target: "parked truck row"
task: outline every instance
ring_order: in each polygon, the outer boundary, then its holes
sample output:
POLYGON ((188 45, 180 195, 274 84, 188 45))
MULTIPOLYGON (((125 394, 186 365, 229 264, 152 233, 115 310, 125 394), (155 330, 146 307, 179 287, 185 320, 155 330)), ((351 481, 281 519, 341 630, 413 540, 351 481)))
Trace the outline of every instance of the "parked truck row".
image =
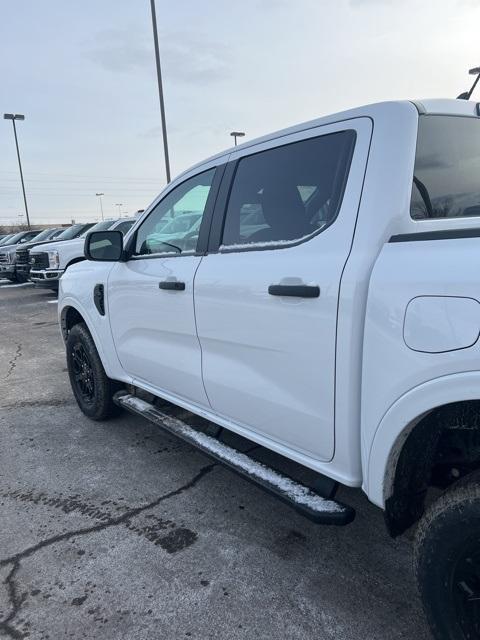
POLYGON ((107 220, 97 223, 78 223, 66 228, 53 227, 48 229, 23 231, 16 234, 11 234, 0 240, 0 276, 14 282, 25 282, 29 280, 40 286, 44 286, 54 290, 58 290, 58 282, 66 269, 77 262, 84 260, 84 242, 86 233, 90 230, 117 229, 124 234, 133 224, 136 218, 122 218, 111 220, 107 220))

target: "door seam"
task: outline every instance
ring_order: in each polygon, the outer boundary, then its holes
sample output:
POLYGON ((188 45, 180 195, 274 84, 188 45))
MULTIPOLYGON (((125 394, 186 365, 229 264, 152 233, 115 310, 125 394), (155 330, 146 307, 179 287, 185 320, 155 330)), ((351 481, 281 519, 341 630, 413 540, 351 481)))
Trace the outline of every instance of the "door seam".
POLYGON ((204 257, 203 255, 199 261, 193 277, 192 287, 193 291, 192 293, 193 301, 193 310, 196 334, 199 346, 200 352, 201 378, 203 389, 209 405, 213 411, 213 407, 207 392, 204 379, 203 370, 203 351, 201 342, 199 337, 197 320, 196 303, 195 299, 196 287, 196 279, 198 270, 203 261, 204 257))

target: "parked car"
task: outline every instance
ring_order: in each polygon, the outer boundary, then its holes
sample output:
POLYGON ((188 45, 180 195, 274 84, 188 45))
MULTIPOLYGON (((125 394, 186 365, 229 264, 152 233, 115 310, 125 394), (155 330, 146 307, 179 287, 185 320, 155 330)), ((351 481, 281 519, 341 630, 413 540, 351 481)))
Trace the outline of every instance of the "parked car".
POLYGON ((432 100, 419 103, 397 101, 367 106, 316 120, 252 141, 202 162, 172 181, 124 239, 114 231, 90 232, 84 249, 89 260, 73 266, 60 280, 59 311, 72 390, 83 413, 95 420, 107 419, 117 405, 143 416, 268 490, 319 524, 348 524, 355 517, 353 508, 334 499, 338 484, 360 488, 383 513, 388 531, 396 537, 416 524, 414 571, 428 619, 437 640, 478 638, 480 506, 480 187, 480 111, 473 101, 432 100), (180 406, 312 470, 316 475, 315 491, 215 438, 167 414, 165 400, 180 406), (201 223, 195 248, 183 248, 181 235, 163 247, 148 243, 159 222, 168 217, 177 202, 194 191, 201 223))
POLYGON ((30 280, 39 286, 44 286, 53 290, 57 290, 59 280, 68 267, 76 263, 85 260, 84 251, 85 237, 88 232, 94 230, 115 229, 124 233, 134 224, 136 218, 122 218, 102 221, 93 226, 89 225, 77 238, 64 241, 59 241, 52 244, 48 243, 34 248, 30 251, 30 280))
POLYGON ((6 245, 11 238, 15 235, 15 233, 11 233, 2 237, 2 238, 0 241, 0 246, 5 245, 6 245))
POLYGON ((62 227, 51 230, 50 237, 43 237, 37 236, 34 240, 16 249, 16 258, 15 263, 17 280, 26 282, 29 278, 30 268, 30 250, 37 246, 48 243, 64 241, 77 238, 93 226, 93 223, 84 224, 80 223, 66 228, 62 227))
POLYGON ((25 243, 37 236, 41 232, 40 228, 36 230, 30 230, 17 233, 7 240, 7 243, 0 246, 0 276, 8 279, 14 281, 16 280, 15 270, 13 264, 16 249, 18 245, 25 243))

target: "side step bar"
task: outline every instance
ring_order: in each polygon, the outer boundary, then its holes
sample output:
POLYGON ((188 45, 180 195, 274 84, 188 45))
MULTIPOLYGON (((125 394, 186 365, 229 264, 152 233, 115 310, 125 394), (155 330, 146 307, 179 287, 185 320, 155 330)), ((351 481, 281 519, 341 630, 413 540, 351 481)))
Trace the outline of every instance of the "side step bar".
POLYGON ((315 523, 335 525, 346 525, 353 521, 355 514, 354 509, 337 501, 323 498, 306 486, 274 470, 214 438, 194 429, 182 421, 166 414, 150 403, 123 391, 118 391, 114 397, 115 404, 135 414, 141 415, 162 428, 170 434, 176 436, 215 460, 224 465, 294 508, 302 515, 315 523))

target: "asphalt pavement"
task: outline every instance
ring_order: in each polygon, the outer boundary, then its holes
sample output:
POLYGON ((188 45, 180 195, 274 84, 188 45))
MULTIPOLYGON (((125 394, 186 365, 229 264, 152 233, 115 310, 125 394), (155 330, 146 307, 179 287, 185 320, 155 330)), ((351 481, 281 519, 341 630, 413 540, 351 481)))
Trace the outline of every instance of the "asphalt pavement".
POLYGON ((175 639, 388 640, 398 639, 429 640, 415 588, 411 566, 411 535, 392 541, 385 530, 382 514, 359 490, 342 489, 337 496, 358 510, 354 524, 341 528, 313 525, 295 511, 139 417, 124 414, 103 424, 90 421, 79 411, 70 389, 56 313, 55 294, 29 286, 12 286, 0 280, 0 637, 42 640, 74 639, 131 640, 175 639))

